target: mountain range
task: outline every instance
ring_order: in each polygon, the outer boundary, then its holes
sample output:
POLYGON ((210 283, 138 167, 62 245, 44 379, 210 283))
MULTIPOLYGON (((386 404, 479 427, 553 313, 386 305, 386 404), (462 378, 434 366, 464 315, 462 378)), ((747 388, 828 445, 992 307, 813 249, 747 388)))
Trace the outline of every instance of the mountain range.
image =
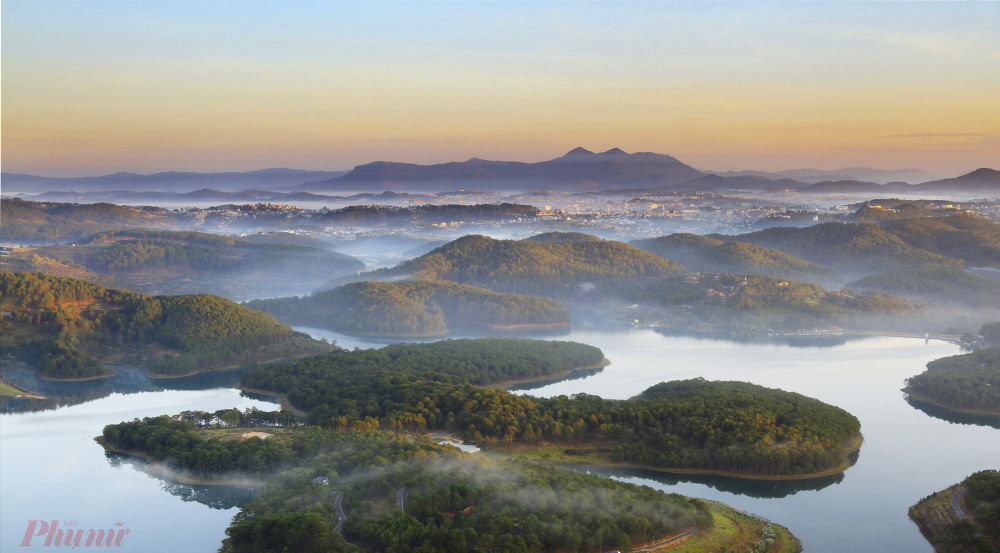
POLYGON ((902 192, 937 193, 963 190, 979 192, 1000 190, 1000 172, 986 167, 955 178, 932 180, 934 175, 914 169, 891 171, 863 168, 823 171, 807 169, 767 173, 751 171, 717 173, 700 171, 669 155, 646 152, 629 154, 617 148, 599 153, 576 147, 561 157, 539 162, 493 161, 475 158, 466 161, 427 165, 381 161, 361 165, 348 172, 267 169, 258 171, 217 173, 169 172, 146 175, 121 173, 98 177, 56 178, 10 173, 2 173, 2 184, 6 193, 18 192, 69 191, 88 196, 97 191, 129 191, 121 193, 137 195, 164 192, 216 197, 229 193, 249 198, 264 198, 262 191, 286 191, 275 195, 296 199, 321 199, 306 194, 398 192, 435 192, 463 190, 520 192, 535 190, 626 192, 636 190, 711 191, 748 190, 760 191, 790 189, 808 193, 872 192, 889 194, 902 192), (891 178, 910 178, 909 182, 887 181, 891 178))

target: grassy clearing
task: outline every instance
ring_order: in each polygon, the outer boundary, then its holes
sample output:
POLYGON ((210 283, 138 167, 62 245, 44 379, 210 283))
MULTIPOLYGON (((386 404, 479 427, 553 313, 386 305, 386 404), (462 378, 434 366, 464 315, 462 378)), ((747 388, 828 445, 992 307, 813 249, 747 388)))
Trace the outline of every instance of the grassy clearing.
POLYGON ((706 532, 700 532, 683 541, 667 545, 656 550, 683 553, 741 552, 750 550, 753 543, 762 539, 762 530, 769 525, 774 531, 775 536, 773 544, 766 553, 798 553, 802 551, 801 543, 785 527, 747 516, 722 503, 711 501, 706 501, 710 506, 715 522, 713 529, 706 532))
POLYGON ((41 398, 41 396, 15 386, 1 379, 0 380, 0 397, 19 397, 17 396, 32 398, 41 398))

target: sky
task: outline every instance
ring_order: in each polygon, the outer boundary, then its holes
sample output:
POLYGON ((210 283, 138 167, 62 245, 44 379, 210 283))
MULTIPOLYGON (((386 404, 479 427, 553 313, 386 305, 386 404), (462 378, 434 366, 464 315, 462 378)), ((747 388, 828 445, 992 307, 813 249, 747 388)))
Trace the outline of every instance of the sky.
POLYGON ((422 2, 188 1, 2 0, 0 21, 0 143, 2 171, 57 176, 99 175, 120 171, 242 171, 273 167, 338 170, 377 160, 434 163, 472 158, 536 161, 557 157, 579 145, 596 152, 614 148, 670 154, 699 169, 720 170, 870 167, 887 169, 920 168, 946 177, 1000 164, 1000 2, 422 2))

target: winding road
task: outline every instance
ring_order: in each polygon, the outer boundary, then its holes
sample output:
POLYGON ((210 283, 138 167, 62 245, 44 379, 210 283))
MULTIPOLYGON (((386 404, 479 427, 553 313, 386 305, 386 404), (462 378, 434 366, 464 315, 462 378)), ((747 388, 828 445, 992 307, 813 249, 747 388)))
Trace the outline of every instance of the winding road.
POLYGON ((396 492, 396 501, 398 506, 401 511, 405 513, 404 504, 404 495, 406 488, 401 486, 396 492))
POLYGON ((336 532, 341 532, 343 525, 347 518, 346 514, 342 507, 342 501, 344 496, 344 492, 340 492, 335 500, 335 507, 338 515, 339 522, 334 529, 336 532))
POLYGON ((674 542, 689 536, 698 531, 698 528, 695 526, 682 533, 667 539, 644 546, 632 549, 633 552, 642 551, 649 551, 674 542))
POLYGON ((950 501, 951 505, 955 512, 955 513, 959 520, 963 520, 968 518, 964 510, 961 505, 961 499, 968 493, 968 489, 962 489, 953 495, 950 501))

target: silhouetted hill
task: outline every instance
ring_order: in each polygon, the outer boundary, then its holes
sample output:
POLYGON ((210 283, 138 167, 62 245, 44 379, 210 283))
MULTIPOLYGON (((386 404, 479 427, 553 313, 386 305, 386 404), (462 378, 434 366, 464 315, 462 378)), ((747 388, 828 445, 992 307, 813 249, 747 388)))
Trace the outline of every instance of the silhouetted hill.
POLYGON ((343 175, 345 171, 315 171, 280 168, 253 171, 205 173, 197 172, 164 172, 145 175, 141 174, 122 172, 108 175, 88 177, 48 177, 11 173, 0 173, 0 183, 6 192, 36 192, 56 190, 100 191, 105 190, 157 191, 188 192, 205 188, 210 188, 221 191, 234 191, 258 188, 270 188, 294 186, 308 181, 321 180, 343 175))
POLYGON ((681 263, 691 271, 707 273, 726 273, 769 276, 809 282, 837 282, 843 278, 838 272, 828 267, 811 262, 777 250, 742 242, 729 242, 693 234, 681 233, 649 239, 633 240, 631 245, 681 263))
POLYGON ((982 191, 1000 191, 1000 171, 987 168, 981 168, 964 175, 958 177, 933 181, 921 184, 918 188, 923 191, 941 191, 943 192, 957 190, 982 191))
POLYGON ((459 188, 468 189, 505 189, 520 190, 539 187, 552 190, 577 190, 628 187, 656 187, 674 185, 702 176, 703 173, 667 155, 646 152, 629 154, 617 148, 598 154, 579 147, 559 158, 535 163, 503 161, 491 161, 474 158, 464 162, 453 162, 431 165, 379 161, 359 166, 344 176, 303 184, 299 189, 315 191, 378 189, 391 188, 397 190, 429 189, 442 190, 459 188))
POLYGON ((898 182, 916 184, 940 179, 940 177, 922 170, 913 168, 897 170, 883 170, 864 167, 851 167, 835 170, 803 169, 786 170, 773 172, 753 171, 739 171, 713 172, 718 175, 727 177, 740 176, 755 176, 776 179, 786 178, 801 182, 812 183, 847 181, 883 184, 898 182))
POLYGON ((379 281, 401 279, 442 280, 479 286, 502 292, 560 297, 575 297, 586 298, 644 280, 682 274, 686 270, 679 264, 620 242, 607 240, 593 241, 541 242, 525 240, 496 240, 482 235, 468 235, 448 243, 428 253, 392 268, 376 270, 348 278, 352 281, 369 280, 379 281))

